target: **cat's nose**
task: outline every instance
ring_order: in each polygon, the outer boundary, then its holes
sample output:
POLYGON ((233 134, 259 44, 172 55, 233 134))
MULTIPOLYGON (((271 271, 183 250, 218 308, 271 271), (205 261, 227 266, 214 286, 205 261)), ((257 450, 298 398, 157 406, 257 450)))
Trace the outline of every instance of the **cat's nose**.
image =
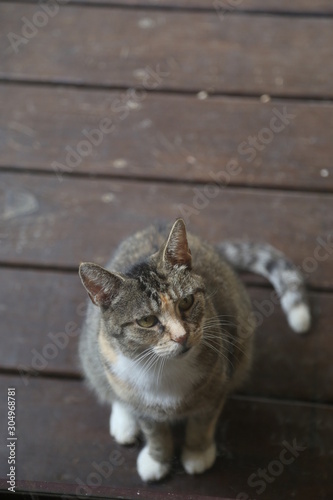
POLYGON ((185 335, 178 336, 173 338, 172 340, 182 345, 183 346, 185 345, 188 337, 187 334, 183 334, 185 335))

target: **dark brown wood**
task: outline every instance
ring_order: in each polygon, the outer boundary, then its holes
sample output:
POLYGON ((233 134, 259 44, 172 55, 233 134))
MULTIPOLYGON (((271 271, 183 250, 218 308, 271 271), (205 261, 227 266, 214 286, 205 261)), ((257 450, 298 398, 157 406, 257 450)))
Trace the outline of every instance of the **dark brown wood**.
MULTIPOLYGON (((80 373, 77 352, 77 343, 87 300, 85 292, 76 275, 42 271, 3 269, 1 273, 2 286, 0 291, 1 319, 3 325, 1 335, 0 370, 19 370, 23 380, 26 384, 38 374, 80 377, 80 373)), ((248 287, 253 301, 253 307, 257 314, 259 326, 255 338, 255 353, 252 372, 247 384, 240 389, 240 393, 256 396, 316 401, 333 402, 333 372, 332 368, 333 348, 331 340, 331 313, 333 305, 333 294, 311 293, 311 304, 314 316, 312 332, 305 336, 296 335, 289 328, 281 309, 271 301, 271 289, 261 289, 257 287, 248 287)))
MULTIPOLYGON (((210 2, 206 0, 124 0, 120 1, 115 0, 69 0, 68 4, 81 3, 115 6, 123 5, 129 7, 137 7, 146 6, 164 8, 199 9, 216 11, 220 18, 227 12, 241 12, 245 11, 286 13, 329 14, 333 12, 333 7, 330 0, 318 0, 314 2, 311 0, 299 0, 292 2, 285 0, 218 0, 210 2)), ((27 1, 31 3, 31 0, 21 0, 21 2, 27 1)))
POLYGON ((244 394, 283 399, 333 402, 333 378, 332 359, 333 353, 331 319, 332 303, 333 295, 324 293, 310 293, 310 301, 313 317, 313 323, 311 331, 304 336, 293 333, 287 325, 286 319, 279 306, 274 305, 272 298, 272 291, 268 289, 264 290, 254 287, 249 287, 253 308, 257 316, 258 326, 255 336, 253 366, 247 384, 239 391, 244 394))
POLYGON ((39 373, 46 374, 79 376, 79 366, 77 352, 77 344, 86 304, 86 294, 80 283, 78 275, 66 273, 32 270, 1 269, 0 310, 2 326, 1 335, 0 369, 18 369, 23 377, 27 380, 39 373))
POLYGON ((333 195, 317 194, 288 193, 279 191, 221 188, 210 189, 206 186, 170 185, 147 182, 101 180, 66 178, 60 183, 56 176, 4 174, 0 175, 3 204, 3 213, 0 228, 1 239, 0 262, 65 266, 77 267, 80 261, 88 260, 103 264, 122 238, 159 220, 171 221, 182 215, 188 223, 188 228, 212 243, 228 239, 244 239, 269 242, 287 253, 308 277, 308 281, 312 286, 332 288, 331 270, 332 266, 332 227, 333 195))
POLYGON ((138 100, 126 92, 91 91, 74 89, 29 87, 18 85, 2 85, 0 89, 0 125, 8 137, 2 149, 0 166, 24 169, 28 168, 69 173, 86 173, 132 177, 213 182, 216 177, 231 185, 267 186, 300 189, 333 190, 332 144, 333 108, 331 104, 293 102, 274 100, 266 104, 254 99, 224 98, 214 97, 201 101, 194 96, 165 95, 147 94, 138 100), (83 140, 92 146, 90 154, 80 155, 72 164, 66 160, 69 151, 80 151, 83 140), (113 121, 114 129, 109 133, 102 133, 100 126, 106 117, 113 121), (127 110, 118 113, 114 107, 117 102, 127 103, 127 110), (232 164, 238 165, 235 175, 228 169, 232 164), (278 118, 279 114, 287 116, 284 123, 278 118))
MULTIPOLYGON (((7 415, 7 387, 16 387, 17 422, 17 491, 102 498, 197 500, 333 499, 333 406, 333 383, 331 330, 333 238, 332 157, 333 3, 329 0, 234 0, 123 0, 71 0, 48 15, 57 4, 25 1, 1 3, 0 128, 2 132, 0 173, 0 413, 7 415), (236 238, 270 242, 287 253, 307 276, 314 319, 310 334, 298 337, 289 328, 280 308, 271 301, 271 289, 256 277, 245 276, 260 325, 256 334, 253 369, 247 383, 227 404, 217 430, 219 457, 213 469, 200 477, 185 476, 178 457, 184 427, 175 428, 177 451, 171 476, 158 485, 143 485, 136 472, 136 460, 141 444, 128 449, 115 444, 108 434, 109 408, 100 406, 81 381, 77 353, 77 344, 87 298, 76 272, 81 259, 104 263, 122 238, 160 219, 170 222, 180 215, 186 219, 189 228, 211 242, 236 238), (9 41, 16 35, 25 37, 15 52, 9 41), (112 118, 114 130, 96 134, 96 127, 110 127, 112 118), (291 455, 290 447, 296 444, 304 448, 291 455), (282 120, 283 128, 272 131, 282 120), (282 463, 285 452, 290 463, 282 463)), ((8 447, 0 446, 0 491, 6 490, 8 447)), ((2 444, 7 442, 6 424, 0 426, 2 444)))
MULTIPOLYGON (((35 499, 48 500, 49 496, 46 494, 61 495, 62 499, 78 498, 76 492, 78 485, 63 483, 36 481, 17 481, 17 491, 31 495, 26 499, 30 500, 31 496, 35 499), (38 492, 38 497, 36 496, 36 492, 38 492), (39 495, 46 495, 41 497, 39 495)), ((167 494, 168 500, 231 500, 224 497, 218 496, 205 496, 194 494, 176 494, 172 492, 165 493, 157 491, 157 488, 146 489, 144 485, 142 488, 136 488, 135 494, 140 497, 146 500, 165 500, 167 494)), ((101 486, 97 487, 91 486, 93 498, 106 498, 110 500, 135 498, 133 490, 125 487, 117 488, 110 486, 101 486)), ((5 480, 0 479, 0 491, 7 490, 5 480)))
POLYGON ((242 94, 267 94, 296 96, 332 97, 333 60, 333 19, 274 16, 242 16, 230 14, 226 23, 215 12, 191 13, 180 11, 161 11, 100 8, 89 7, 78 12, 78 8, 69 6, 60 9, 56 16, 37 22, 41 27, 26 29, 23 18, 33 20, 36 15, 36 5, 23 4, 18 12, 17 4, 1 4, 0 17, 6 33, 27 34, 27 40, 14 49, 10 39, 3 35, 0 48, 4 55, 1 66, 0 77, 7 79, 48 81, 78 84, 84 84, 177 90, 219 92, 242 94))
MULTIPOLYGON (((92 493, 90 486, 91 482, 103 487, 132 489, 126 498, 138 498, 137 491, 156 491, 158 495, 172 493, 184 495, 197 495, 235 498, 242 492, 253 498, 259 488, 257 473, 258 469, 266 469, 269 477, 275 479, 270 483, 264 483, 265 489, 259 498, 274 500, 284 498, 284 491, 292 492, 295 500, 330 499, 333 493, 331 449, 333 445, 332 407, 320 405, 276 402, 243 398, 235 398, 228 403, 219 425, 217 434, 219 457, 213 469, 195 478, 185 475, 178 460, 174 461, 173 474, 159 485, 143 485, 136 473, 136 459, 139 447, 125 448, 115 444, 108 434, 108 407, 101 408, 80 382, 68 381, 32 380, 28 387, 24 386, 19 378, 2 376, 0 380, 2 397, 0 404, 3 415, 6 410, 6 397, 7 387, 16 387, 17 415, 17 468, 20 480, 57 483, 58 493, 62 483, 75 485, 77 494, 92 493), (279 457, 283 450, 295 444, 306 449, 297 451, 293 461, 289 450, 281 456, 292 463, 282 465, 279 457), (113 470, 107 468, 111 452, 114 463, 113 470), (99 471, 104 461, 105 480, 99 471), (280 472, 274 477, 270 470, 280 472)), ((0 474, 3 478, 7 472, 7 449, 3 445, 0 450, 0 474)))

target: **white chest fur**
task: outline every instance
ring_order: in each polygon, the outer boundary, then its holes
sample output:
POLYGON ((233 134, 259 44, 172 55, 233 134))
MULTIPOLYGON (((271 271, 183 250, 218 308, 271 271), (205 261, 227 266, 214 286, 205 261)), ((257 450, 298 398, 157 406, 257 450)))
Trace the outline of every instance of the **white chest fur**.
POLYGON ((122 355, 118 355, 117 361, 113 366, 113 371, 117 377, 130 384, 136 391, 141 400, 148 405, 157 405, 165 408, 178 406, 185 397, 189 394, 192 389, 194 384, 201 378, 201 374, 196 365, 194 356, 185 355, 183 358, 167 359, 159 359, 155 364, 150 367, 149 361, 145 360, 139 362, 130 359, 122 355))

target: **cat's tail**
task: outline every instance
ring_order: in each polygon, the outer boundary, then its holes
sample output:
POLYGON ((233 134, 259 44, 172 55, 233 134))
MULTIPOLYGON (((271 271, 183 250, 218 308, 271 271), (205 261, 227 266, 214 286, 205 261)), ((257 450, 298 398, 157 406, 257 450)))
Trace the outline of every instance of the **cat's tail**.
POLYGON ((311 315, 304 283, 302 275, 295 266, 282 252, 267 244, 259 244, 240 242, 227 242, 220 243, 217 247, 227 261, 233 266, 240 270, 253 272, 263 276, 269 280, 272 284, 280 298, 282 308, 286 315, 290 326, 296 333, 304 333, 309 329, 311 322, 311 315))

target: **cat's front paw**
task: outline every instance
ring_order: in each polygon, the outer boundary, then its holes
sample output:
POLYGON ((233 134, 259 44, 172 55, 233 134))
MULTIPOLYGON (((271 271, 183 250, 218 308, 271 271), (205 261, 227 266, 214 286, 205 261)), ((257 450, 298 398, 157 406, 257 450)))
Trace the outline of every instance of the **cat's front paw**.
POLYGON ((148 446, 145 446, 140 453, 137 460, 137 469, 140 476, 142 480, 146 482, 157 481, 161 479, 166 476, 169 472, 170 468, 170 464, 166 463, 162 463, 157 461, 150 456, 148 446))
POLYGON ((112 409, 110 420, 110 433, 113 438, 120 444, 127 445, 134 444, 136 440, 139 433, 139 428, 137 423, 133 415, 122 405, 118 403, 114 403, 112 409))
POLYGON ((198 474, 202 473, 208 469, 214 464, 216 457, 216 446, 214 442, 206 450, 202 451, 197 451, 191 450, 185 447, 183 450, 181 460, 182 458, 182 463, 185 469, 188 474, 198 474))

